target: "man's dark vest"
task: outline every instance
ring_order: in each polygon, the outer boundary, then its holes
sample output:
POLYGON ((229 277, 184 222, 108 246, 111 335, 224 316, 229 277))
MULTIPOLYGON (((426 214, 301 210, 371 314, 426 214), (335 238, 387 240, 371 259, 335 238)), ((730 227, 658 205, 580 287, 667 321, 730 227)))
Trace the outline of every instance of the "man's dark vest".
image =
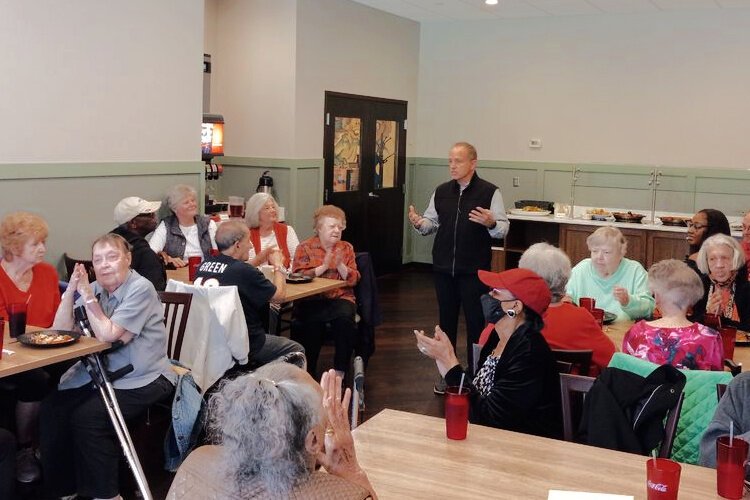
POLYGON ((491 183, 480 179, 475 172, 468 186, 461 193, 459 183, 454 180, 441 184, 435 191, 434 202, 438 216, 439 224, 433 247, 433 266, 436 271, 453 275, 475 273, 479 269, 489 270, 491 263, 491 239, 487 227, 469 220, 469 212, 477 207, 490 208, 492 198, 497 187, 491 183))

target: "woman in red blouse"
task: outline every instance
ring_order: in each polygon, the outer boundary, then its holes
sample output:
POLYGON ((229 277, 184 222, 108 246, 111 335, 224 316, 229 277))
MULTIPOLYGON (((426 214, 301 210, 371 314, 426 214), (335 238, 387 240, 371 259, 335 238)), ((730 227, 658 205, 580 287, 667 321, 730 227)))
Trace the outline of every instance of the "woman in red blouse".
POLYGON ((334 368, 342 376, 346 371, 354 348, 357 329, 355 321, 356 305, 354 287, 361 277, 357 269, 353 247, 350 243, 341 240, 341 235, 346 226, 346 216, 342 209, 332 205, 323 205, 314 212, 314 226, 316 235, 302 242, 297 248, 293 261, 295 272, 314 277, 321 277, 346 281, 346 286, 305 299, 295 301, 291 337, 304 346, 308 362, 308 372, 316 378, 316 366, 327 323, 331 324, 331 332, 335 340, 334 368))
MULTIPOLYGON (((8 320, 7 308, 10 303, 27 303, 27 325, 51 327, 60 299, 58 276, 53 266, 43 261, 46 253, 47 224, 41 217, 27 212, 14 212, 5 216, 0 224, 0 244, 3 254, 0 264, 0 315, 8 320)), ((40 470, 32 448, 41 400, 47 392, 49 377, 43 369, 35 369, 8 378, 14 386, 17 400, 16 409, 16 428, 19 447, 17 463, 17 479, 22 482, 33 482, 39 478, 40 470)))

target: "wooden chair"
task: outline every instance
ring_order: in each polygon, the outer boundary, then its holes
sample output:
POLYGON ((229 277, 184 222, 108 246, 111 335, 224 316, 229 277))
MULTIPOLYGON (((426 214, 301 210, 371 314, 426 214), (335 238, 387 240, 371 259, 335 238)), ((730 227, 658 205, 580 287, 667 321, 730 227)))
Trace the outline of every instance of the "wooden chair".
POLYGON ((584 376, 588 376, 592 362, 593 350, 574 350, 552 349, 552 353, 556 360, 563 362, 569 363, 572 365, 572 369, 569 373, 584 376))
POLYGON ((560 373, 561 404, 563 425, 563 440, 574 442, 574 435, 581 418, 584 399, 595 379, 592 377, 577 375, 566 373, 560 373))
POLYGON ((717 400, 720 401, 727 389, 728 384, 716 384, 716 388, 717 400))
POLYGON ((164 322, 167 328, 168 334, 167 354, 170 359, 179 360, 191 304, 193 296, 189 293, 159 291, 158 294, 161 301, 164 306, 164 322))
MULTIPOLYGON (((563 438, 567 441, 574 441, 576 427, 580 421, 583 400, 595 381, 594 377, 588 377, 561 373, 560 378, 562 415, 563 421, 563 438)), ((670 458, 684 397, 683 391, 674 407, 670 409, 665 422, 665 435, 659 448, 658 457, 663 458, 670 458)))
POLYGON ((93 265, 92 261, 88 260, 72 258, 67 253, 63 253, 63 257, 68 277, 68 281, 72 273, 74 267, 76 263, 82 263, 87 271, 88 275, 89 282, 92 282, 96 280, 96 277, 93 269, 93 265))

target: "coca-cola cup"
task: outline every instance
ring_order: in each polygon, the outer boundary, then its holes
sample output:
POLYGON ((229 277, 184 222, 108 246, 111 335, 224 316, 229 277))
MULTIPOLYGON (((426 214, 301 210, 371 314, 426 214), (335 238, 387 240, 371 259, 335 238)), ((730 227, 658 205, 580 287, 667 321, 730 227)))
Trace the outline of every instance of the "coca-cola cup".
POLYGON ((646 468, 647 470, 647 500, 677 500, 681 469, 680 464, 669 459, 661 458, 652 458, 647 460, 646 468))
POLYGON ((2 359, 2 355, 4 339, 4 333, 5 321, 3 317, 0 317, 0 359, 2 359))
POLYGON ((603 328, 604 320, 604 310, 599 308, 595 308, 591 310, 591 313, 601 328, 603 328))
POLYGON ((464 386, 459 393, 459 386, 446 387, 445 396, 445 410, 446 432, 448 439, 461 440, 465 439, 467 434, 469 407, 469 390, 464 386))
POLYGON ((717 492, 721 497, 731 499, 738 499, 742 498, 744 490, 745 466, 748 456, 749 444, 745 440, 735 437, 730 441, 730 437, 726 435, 718 437, 716 442, 717 486, 717 492))
POLYGON ((27 316, 27 303, 12 303, 7 305, 10 338, 16 338, 25 333, 27 316))
POLYGON ((720 315, 708 313, 705 313, 703 323, 706 326, 718 331, 721 326, 721 319, 720 315))
POLYGON ((737 331, 738 330, 734 327, 729 326, 719 327, 719 331, 721 338, 722 342, 724 351, 724 359, 733 359, 734 354, 737 331))

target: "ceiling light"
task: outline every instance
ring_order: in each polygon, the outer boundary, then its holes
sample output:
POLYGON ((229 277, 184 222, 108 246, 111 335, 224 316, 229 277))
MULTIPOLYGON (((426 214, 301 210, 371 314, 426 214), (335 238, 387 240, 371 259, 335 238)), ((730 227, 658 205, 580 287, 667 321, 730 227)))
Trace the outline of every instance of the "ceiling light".
POLYGON ((488 5, 496 5, 498 4, 498 0, 485 0, 485 3, 488 5))

